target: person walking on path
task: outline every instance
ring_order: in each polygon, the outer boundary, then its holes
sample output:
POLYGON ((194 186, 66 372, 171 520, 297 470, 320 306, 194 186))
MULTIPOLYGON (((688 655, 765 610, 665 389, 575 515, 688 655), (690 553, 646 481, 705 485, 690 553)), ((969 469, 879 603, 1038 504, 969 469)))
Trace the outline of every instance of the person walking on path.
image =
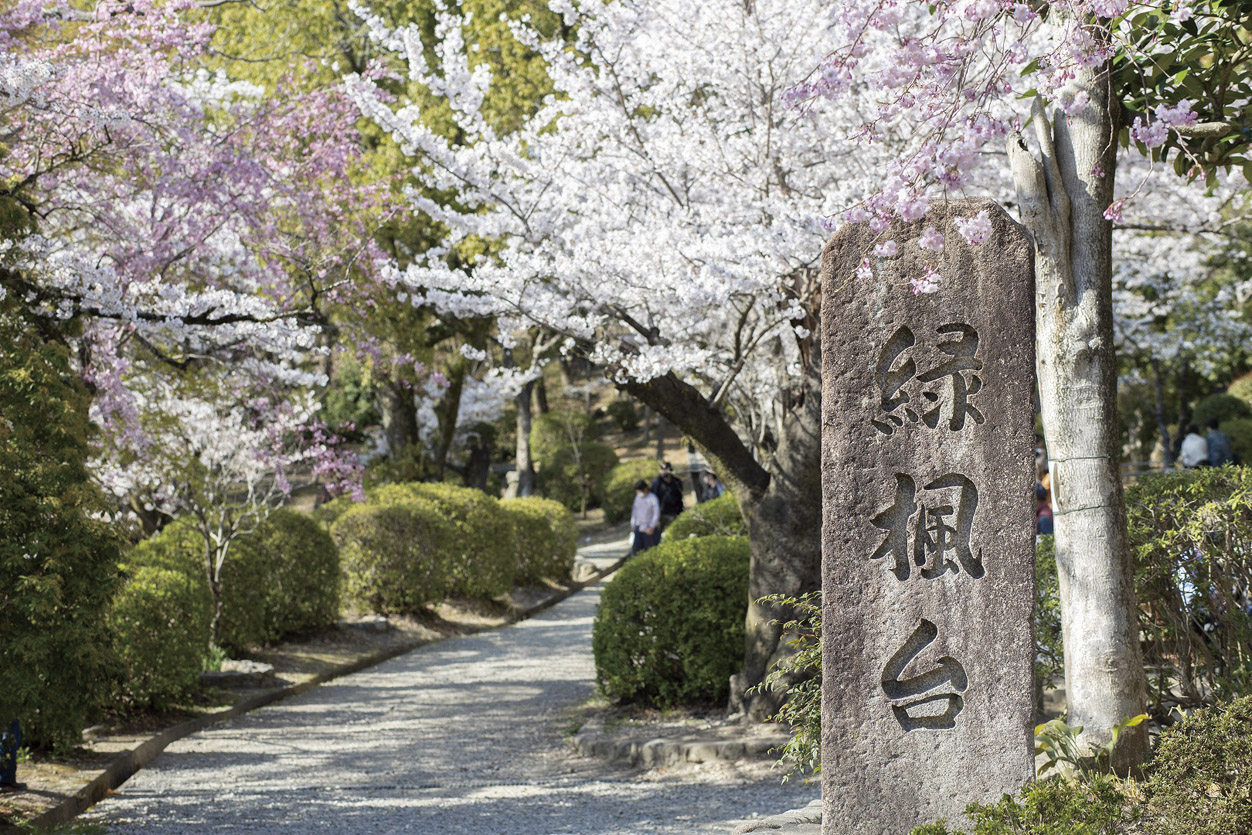
POLYGON ((707 499, 718 498, 725 494, 725 489, 716 474, 708 471, 705 475, 705 493, 707 499))
POLYGON ((1188 427, 1188 431, 1182 443, 1179 458, 1179 462, 1183 467, 1190 468, 1205 466, 1209 463, 1209 451, 1206 439, 1199 434, 1199 429, 1193 424, 1188 427))
POLYGON ((1229 437, 1219 430, 1219 421, 1215 418, 1208 421, 1208 431, 1205 438, 1207 449, 1208 462, 1210 466, 1219 467, 1233 461, 1233 453, 1229 437))
POLYGON ((656 495, 660 506, 661 520, 659 525, 662 532, 684 510, 684 492, 682 482, 674 476, 672 466, 667 462, 662 462, 659 474, 654 480, 651 486, 651 492, 656 495))
POLYGON ((660 532, 661 509, 657 496, 649 489, 646 481, 638 480, 635 486, 635 498, 632 506, 631 525, 633 536, 632 545, 630 553, 633 555, 652 547, 660 542, 660 532))

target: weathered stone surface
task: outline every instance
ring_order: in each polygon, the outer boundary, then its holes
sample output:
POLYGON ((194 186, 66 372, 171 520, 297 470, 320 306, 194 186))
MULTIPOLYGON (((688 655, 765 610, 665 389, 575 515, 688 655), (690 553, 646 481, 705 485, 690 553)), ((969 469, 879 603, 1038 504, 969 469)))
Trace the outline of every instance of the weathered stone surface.
POLYGON ((834 237, 823 254, 823 573, 824 607, 823 786, 826 835, 904 835, 915 824, 943 817, 956 824, 970 801, 993 801, 1032 777, 1033 437, 1033 262, 1030 240, 996 205, 962 203, 932 211, 926 221, 945 236, 942 254, 918 247, 923 224, 898 224, 879 237, 864 224, 847 227, 834 237), (978 248, 966 244, 953 221, 988 209, 994 234, 978 248), (908 280, 930 266, 942 277, 939 292, 915 295, 908 280), (900 245, 897 258, 876 259, 871 248, 888 237, 900 245), (864 257, 878 274, 873 281, 855 277, 864 257))
POLYGON ((200 674, 201 685, 205 687, 236 688, 244 688, 268 686, 276 683, 276 677, 273 665, 267 663, 244 660, 225 660, 218 671, 205 671, 200 674))

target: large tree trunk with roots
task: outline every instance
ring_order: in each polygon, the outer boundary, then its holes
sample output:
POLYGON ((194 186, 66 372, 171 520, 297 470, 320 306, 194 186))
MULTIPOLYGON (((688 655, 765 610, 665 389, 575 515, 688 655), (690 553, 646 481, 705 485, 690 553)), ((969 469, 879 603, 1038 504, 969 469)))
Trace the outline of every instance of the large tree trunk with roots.
POLYGON ((799 595, 820 588, 821 493, 820 488, 820 357, 816 348, 821 334, 811 334, 802 374, 782 397, 787 416, 782 423, 784 432, 771 458, 769 471, 757 461, 721 411, 698 390, 670 375, 624 386, 628 392, 674 424, 694 442, 737 499, 748 524, 751 555, 744 666, 731 680, 730 710, 759 720, 775 714, 783 698, 778 692, 746 692, 762 682, 774 663, 791 654, 777 622, 789 613, 755 602, 768 594, 799 595))
MULTIPOLYGON (((1009 139, 1009 155, 1023 222, 1036 239, 1037 371, 1052 482, 1069 724, 1084 727, 1082 738, 1088 744, 1104 743, 1118 721, 1142 713, 1147 699, 1138 637, 1132 568, 1120 478, 1111 274, 1111 224, 1102 215, 1112 201, 1117 142, 1116 100, 1111 95, 1108 67, 1080 72, 1073 85, 1090 96, 1090 106, 1074 117, 1059 113, 1050 121, 1037 101, 1033 121, 1041 157, 1032 156, 1019 135, 1009 139)), ((1142 725, 1123 734, 1114 765, 1125 768, 1141 761, 1147 752, 1146 729, 1142 725)))

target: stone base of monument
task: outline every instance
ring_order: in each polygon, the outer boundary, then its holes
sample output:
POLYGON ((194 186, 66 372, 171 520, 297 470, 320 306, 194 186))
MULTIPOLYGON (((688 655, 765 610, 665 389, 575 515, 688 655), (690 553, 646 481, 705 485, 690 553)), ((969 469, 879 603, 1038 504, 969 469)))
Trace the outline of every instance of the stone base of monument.
POLYGON ((801 809, 788 811, 782 814, 744 824, 735 830, 734 835, 747 835, 751 833, 774 833, 778 835, 820 835, 822 818, 822 800, 818 799, 801 809))
POLYGON ((242 660, 228 660, 223 662, 220 670, 201 672, 200 677, 201 686, 208 688, 214 687, 226 689, 265 687, 277 684, 273 665, 261 662, 242 660))
POLYGON ((781 748, 789 738, 766 726, 746 726, 735 723, 725 723, 695 730, 633 728, 606 730, 603 721, 594 719, 587 722, 571 739, 571 745, 580 755, 646 768, 669 767, 683 763, 736 762, 770 757, 770 750, 781 748), (653 735, 658 731, 666 732, 665 736, 653 735))

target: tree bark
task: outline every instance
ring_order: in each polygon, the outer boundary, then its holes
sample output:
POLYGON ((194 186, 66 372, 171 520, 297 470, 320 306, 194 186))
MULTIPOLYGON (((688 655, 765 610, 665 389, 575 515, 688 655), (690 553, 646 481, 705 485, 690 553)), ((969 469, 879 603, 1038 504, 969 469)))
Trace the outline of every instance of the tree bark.
POLYGON ((532 422, 531 402, 534 380, 522 386, 515 400, 516 412, 516 436, 515 467, 518 478, 516 497, 528 497, 534 494, 536 481, 529 439, 532 422))
MULTIPOLYGON (((821 527, 820 474, 820 356, 814 347, 796 387, 783 395, 788 416, 783 423, 786 433, 771 459, 769 472, 753 456, 723 414, 697 390, 670 374, 645 383, 629 382, 622 388, 679 428, 696 445, 735 496, 748 524, 751 556, 744 668, 731 679, 730 711, 760 720, 775 714, 783 698, 775 692, 746 692, 762 682, 775 662, 791 654, 777 622, 787 613, 756 602, 768 593, 795 596, 820 588, 820 531, 821 527)), ((814 333, 809 339, 815 347, 821 335, 814 333)))
POLYGON ((534 389, 535 397, 535 403, 539 414, 547 414, 550 410, 545 381, 541 375, 536 381, 534 389))
POLYGON ((399 379, 393 378, 383 382, 377 389, 384 433, 388 448, 388 452, 393 461, 397 461, 418 441, 417 416, 412 391, 403 385, 399 379))
POLYGON ((432 464, 436 481, 442 481, 448 455, 455 436, 465 378, 468 370, 466 362, 460 358, 456 358, 448 365, 446 374, 449 384, 436 410, 436 414, 440 431, 437 445, 433 451, 432 464))
MULTIPOLYGON (((1132 567, 1120 477, 1111 274, 1111 225, 1102 215, 1113 199, 1117 125, 1108 66, 1080 71, 1072 85, 1090 96, 1090 106, 1069 118, 1058 111, 1051 123, 1037 99, 1033 121, 1042 157, 1032 156, 1019 135, 1010 138, 1008 150, 1023 222, 1036 239, 1037 370, 1051 470, 1069 724, 1083 727, 1082 742, 1096 746, 1108 740, 1116 723, 1145 710, 1146 686, 1138 636, 1132 567)), ((1147 730, 1141 725, 1124 733, 1113 766, 1124 769, 1139 763, 1147 753, 1147 730)))

